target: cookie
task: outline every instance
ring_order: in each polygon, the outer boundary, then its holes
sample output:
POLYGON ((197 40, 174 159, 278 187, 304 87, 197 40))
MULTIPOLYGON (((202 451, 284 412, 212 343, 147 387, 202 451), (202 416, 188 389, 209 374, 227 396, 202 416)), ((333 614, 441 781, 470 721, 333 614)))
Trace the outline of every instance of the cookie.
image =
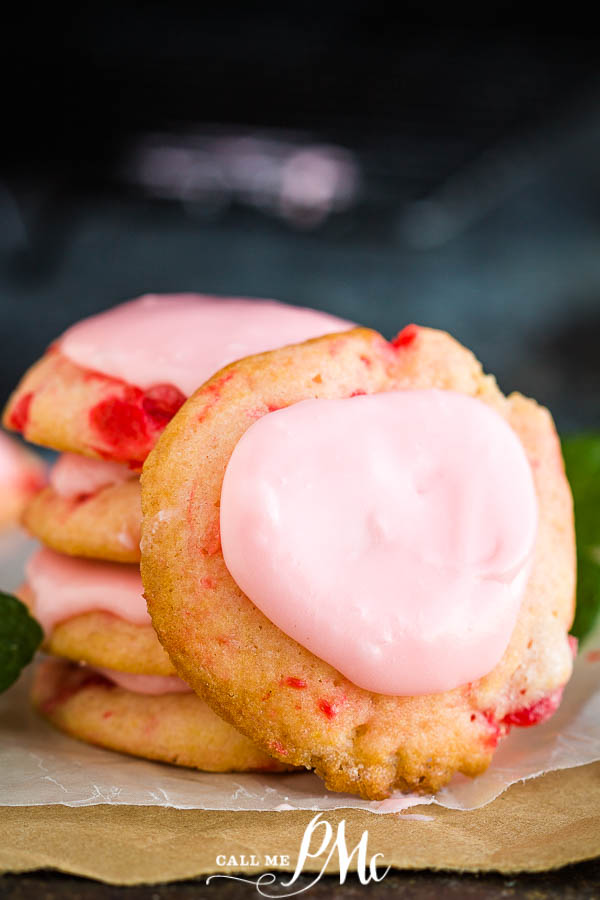
POLYGON ((49 547, 59 552, 70 555, 124 563, 139 563, 140 557, 139 544, 140 540, 141 518, 140 486, 138 476, 120 483, 108 485, 92 493, 74 496, 60 495, 52 485, 43 489, 30 500, 23 511, 23 524, 32 535, 49 547))
POLYGON ((103 374, 87 370, 73 363, 56 348, 52 348, 25 375, 9 400, 3 419, 5 427, 19 432, 29 441, 61 451, 67 451, 140 466, 166 424, 186 398, 171 385, 156 385, 144 390, 103 374))
POLYGON ((96 746, 147 759, 213 772, 275 772, 290 769, 266 754, 219 717, 193 693, 177 692, 157 694, 136 693, 118 686, 105 675, 88 668, 49 657, 36 668, 31 694, 33 705, 52 725, 73 737, 96 746))
POLYGON ((17 443, 14 439, 0 431, 0 530, 8 526, 17 524, 20 520, 24 508, 32 496, 43 487, 46 477, 45 466, 37 456, 17 443))
POLYGON ((6 427, 20 432, 28 441, 55 449, 128 464, 139 468, 166 425, 190 393, 225 364, 240 357, 329 332, 346 330, 352 324, 322 312, 284 305, 273 301, 207 297, 202 295, 184 294, 169 296, 150 295, 120 305, 74 325, 52 345, 44 356, 25 374, 7 404, 3 420, 6 427))
POLYGON ((26 568, 26 582, 20 592, 21 598, 40 622, 45 634, 43 647, 47 652, 67 659, 138 675, 167 676, 175 674, 173 665, 157 638, 147 614, 138 567, 76 559, 44 549, 32 555, 26 568))
MULTIPOLYGON (((457 772, 472 776, 486 770, 499 739, 514 725, 532 725, 554 712, 573 665, 567 632, 573 617, 575 566, 572 503, 554 425, 548 411, 518 394, 505 398, 474 356, 445 333, 409 326, 390 344, 374 332, 360 329, 259 355, 233 364, 213 376, 178 412, 145 464, 142 479, 142 575, 151 619, 180 676, 220 714, 279 760, 315 769, 330 790, 355 792, 368 799, 382 799, 395 789, 437 791, 457 772), (347 398, 392 391, 443 392, 473 398, 493 411, 526 462, 537 507, 537 528, 531 530, 531 547, 519 568, 523 592, 505 651, 487 673, 446 691, 394 695, 361 687, 276 625, 241 591, 224 563, 219 522, 223 482, 233 451, 250 427, 264 416, 306 400, 347 398)), ((427 627, 435 634, 436 620, 423 622, 425 644, 427 627)), ((252 562, 259 568, 265 563, 257 555, 252 562)), ((301 626, 303 609, 299 605, 297 619, 301 626)))

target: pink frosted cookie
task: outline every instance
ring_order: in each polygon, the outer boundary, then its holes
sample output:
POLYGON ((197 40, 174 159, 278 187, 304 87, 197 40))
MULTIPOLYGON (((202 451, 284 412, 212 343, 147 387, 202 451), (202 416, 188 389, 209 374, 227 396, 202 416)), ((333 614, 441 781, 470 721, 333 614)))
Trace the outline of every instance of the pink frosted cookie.
POLYGON ((44 648, 47 652, 75 661, 137 675, 170 676, 176 672, 156 636, 147 613, 138 566, 78 559, 45 548, 33 554, 26 568, 26 583, 19 593, 45 631, 44 648))
POLYGON ((23 523, 32 535, 54 550, 71 555, 125 563, 135 563, 140 561, 139 547, 141 523, 141 509, 139 476, 124 464, 97 460, 87 457, 67 453, 61 455, 50 472, 48 486, 29 501, 23 515, 23 523))
POLYGON ((188 396, 222 366, 244 356, 351 327, 348 322, 325 313, 270 301, 210 297, 192 294, 144 296, 77 323, 56 340, 42 358, 24 376, 8 403, 4 413, 4 426, 22 433, 27 440, 56 449, 124 463, 139 469, 163 429, 188 396))
POLYGON ((58 729, 87 743, 139 757, 212 772, 281 771, 289 768, 266 754, 219 717, 177 678, 136 680, 110 671, 99 671, 50 657, 38 665, 32 689, 32 702, 39 712, 58 729))
POLYGON ((279 760, 315 769, 330 789, 378 800, 396 789, 437 790, 457 772, 475 776, 488 766, 498 741, 514 725, 534 725, 555 710, 573 665, 568 635, 574 608, 575 562, 572 504, 553 421, 546 410, 518 394, 505 398, 471 353, 443 332, 409 326, 390 344, 373 331, 358 329, 244 359, 215 374, 179 411, 146 462, 142 478, 142 574, 152 622, 179 675, 220 714, 279 760))
POLYGON ((28 501, 35 493, 41 489, 45 481, 45 468, 41 460, 31 452, 27 450, 6 434, 0 432, 0 529, 19 522, 23 510, 28 501))

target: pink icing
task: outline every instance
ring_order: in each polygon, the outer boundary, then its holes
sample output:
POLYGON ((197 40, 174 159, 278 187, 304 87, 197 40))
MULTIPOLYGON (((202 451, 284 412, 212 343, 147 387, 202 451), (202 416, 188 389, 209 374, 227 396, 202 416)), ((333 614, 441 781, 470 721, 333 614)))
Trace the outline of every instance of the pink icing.
POLYGON ((81 321, 67 330, 57 343, 61 352, 76 364, 123 380, 144 389, 157 384, 172 384, 188 396, 219 369, 239 358, 352 327, 352 323, 323 312, 281 304, 275 301, 212 297, 193 294, 146 295, 81 321))
POLYGON ((92 494, 109 485, 123 482, 136 476, 127 465, 120 463, 98 460, 71 453, 62 453, 51 470, 49 480, 51 486, 58 495, 69 499, 92 494))
POLYGON ((262 612, 283 631, 362 688, 392 696, 443 692, 485 675, 500 661, 510 639, 527 581, 537 529, 537 502, 530 466, 518 438, 500 415, 480 401, 451 391, 425 390, 387 393, 336 400, 307 400, 264 416, 249 428, 234 450, 226 470, 221 497, 221 542, 226 565, 239 586, 262 612))
POLYGON ((175 676, 162 676, 131 674, 96 666, 93 670, 98 672, 121 688, 130 692, 152 695, 160 695, 172 693, 191 693, 192 689, 183 681, 175 676))
POLYGON ((27 584, 34 594, 34 614, 46 633, 50 633, 56 624, 91 611, 105 611, 134 624, 145 625, 150 624, 138 566, 78 559, 43 548, 31 557, 26 568, 27 584))

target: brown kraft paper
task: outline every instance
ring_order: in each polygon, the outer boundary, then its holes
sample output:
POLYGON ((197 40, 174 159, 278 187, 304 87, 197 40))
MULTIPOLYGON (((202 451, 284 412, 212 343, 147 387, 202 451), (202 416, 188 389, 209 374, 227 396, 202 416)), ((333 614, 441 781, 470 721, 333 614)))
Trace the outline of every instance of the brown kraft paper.
MULTIPOLYGON (((214 874, 240 874, 254 880, 264 871, 295 871, 304 831, 316 814, 332 826, 332 840, 318 858, 306 858, 303 872, 340 872, 338 851, 331 852, 339 824, 345 819, 345 841, 349 855, 367 830, 366 877, 370 860, 377 853, 376 867, 380 877, 388 866, 399 869, 436 869, 510 873, 543 871, 600 855, 600 762, 572 769, 556 771, 511 787, 487 807, 463 812, 433 805, 413 807, 400 814, 375 815, 361 810, 257 812, 186 810, 163 807, 102 805, 74 808, 62 806, 8 807, 1 808, 0 872, 20 872, 46 868, 121 885, 164 882, 214 874)), ((324 828, 313 831, 312 850, 316 851, 323 839, 324 828)), ((358 854, 354 854, 348 870, 355 871, 358 854)))

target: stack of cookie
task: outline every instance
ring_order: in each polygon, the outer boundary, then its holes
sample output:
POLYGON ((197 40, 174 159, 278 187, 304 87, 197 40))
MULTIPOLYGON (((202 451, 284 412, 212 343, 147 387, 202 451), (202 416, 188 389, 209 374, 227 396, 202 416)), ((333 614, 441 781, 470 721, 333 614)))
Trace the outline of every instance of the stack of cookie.
MULTIPOLYGON (((155 635, 146 607, 140 574, 140 471, 146 457, 173 416, 191 394, 221 367, 243 356, 350 328, 351 324, 326 314, 267 301, 179 295, 142 297, 70 327, 25 375, 5 408, 4 424, 33 442, 61 451, 47 485, 29 502, 23 518, 28 530, 45 545, 29 561, 22 596, 44 628, 47 658, 37 666, 32 702, 57 727, 82 740, 134 755, 212 771, 280 770, 289 768, 224 721, 177 676, 172 662, 155 635)), ((213 381, 201 419, 219 399, 222 383, 213 381)), ((218 553, 219 535, 203 552, 218 553)))
POLYGON ((330 789, 381 800, 396 789, 436 791, 456 773, 476 775, 487 767, 497 745, 513 726, 534 726, 555 712, 572 670, 575 555, 572 502, 554 425, 548 411, 518 393, 505 397, 472 354, 445 333, 409 325, 390 343, 379 334, 322 314, 263 301, 219 300, 189 296, 136 300, 70 328, 25 376, 5 410, 5 423, 33 441, 63 451, 46 488, 29 504, 24 521, 46 546, 30 560, 23 596, 45 628, 48 659, 39 667, 32 697, 39 710, 58 727, 84 740, 137 755, 215 771, 313 768, 330 789))

